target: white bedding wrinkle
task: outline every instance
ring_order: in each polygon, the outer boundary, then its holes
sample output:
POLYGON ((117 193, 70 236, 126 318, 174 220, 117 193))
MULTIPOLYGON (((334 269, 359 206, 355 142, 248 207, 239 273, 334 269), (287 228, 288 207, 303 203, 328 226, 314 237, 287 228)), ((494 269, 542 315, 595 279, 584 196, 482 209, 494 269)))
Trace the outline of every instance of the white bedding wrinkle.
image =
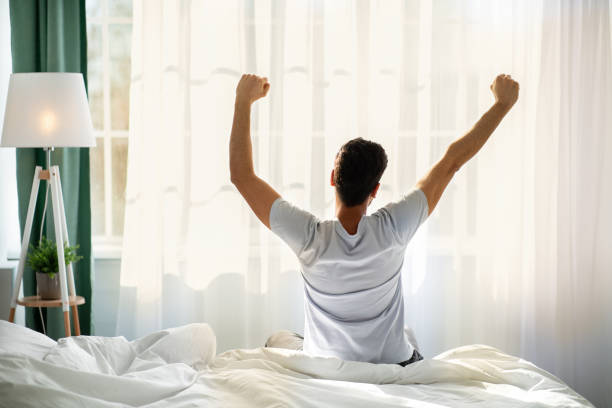
POLYGON ((189 406, 236 407, 373 407, 552 407, 593 407, 590 403, 557 378, 527 361, 506 354, 492 347, 477 345, 466 346, 447 351, 430 360, 425 360, 402 367, 392 364, 374 364, 341 360, 333 357, 314 357, 298 351, 268 348, 230 350, 215 357, 215 335, 208 325, 196 324, 160 331, 131 342, 121 337, 112 338, 81 336, 50 343, 27 330, 0 320, 0 407, 116 407, 120 406, 175 407, 189 406), (25 352, 15 347, 24 334, 28 344, 25 352), (47 351, 42 357, 40 350, 45 347, 47 351))
POLYGON ((0 352, 6 352, 13 353, 17 352, 22 353, 31 357, 41 359, 47 354, 50 348, 54 346, 56 342, 50 338, 42 334, 19 325, 11 324, 4 320, 0 320, 0 352))
POLYGON ((214 357, 216 350, 216 341, 214 333, 207 324, 193 324, 177 328, 162 330, 129 343, 124 337, 113 337, 85 336, 65 338, 60 339, 55 347, 49 351, 44 360, 53 364, 78 370, 115 375, 124 375, 171 363, 179 363, 191 365, 198 363, 206 364, 214 357))

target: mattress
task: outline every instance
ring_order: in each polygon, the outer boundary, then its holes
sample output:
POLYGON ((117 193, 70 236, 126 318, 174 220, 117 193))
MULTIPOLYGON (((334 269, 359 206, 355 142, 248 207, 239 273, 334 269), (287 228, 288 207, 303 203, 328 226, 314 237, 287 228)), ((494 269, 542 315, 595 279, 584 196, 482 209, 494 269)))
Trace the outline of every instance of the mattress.
POLYGON ((0 320, 0 407, 70 407, 74 406, 101 407, 135 406, 166 407, 206 406, 241 407, 471 407, 593 407, 590 403, 553 375, 529 362, 486 345, 471 345, 452 349, 437 356, 406 366, 345 361, 335 358, 311 356, 302 352, 271 348, 235 349, 217 355, 214 331, 207 324, 194 324, 156 332, 131 342, 121 337, 79 336, 52 341, 40 333, 0 320))

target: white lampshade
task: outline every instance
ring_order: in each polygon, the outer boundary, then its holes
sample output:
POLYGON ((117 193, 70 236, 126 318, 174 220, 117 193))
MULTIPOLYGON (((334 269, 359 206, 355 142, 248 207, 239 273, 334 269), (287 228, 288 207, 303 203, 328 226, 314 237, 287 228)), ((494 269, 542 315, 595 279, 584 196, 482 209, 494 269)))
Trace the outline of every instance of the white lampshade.
POLYGON ((19 73, 10 75, 4 122, 0 143, 0 147, 95 147, 95 139, 82 73, 19 73))

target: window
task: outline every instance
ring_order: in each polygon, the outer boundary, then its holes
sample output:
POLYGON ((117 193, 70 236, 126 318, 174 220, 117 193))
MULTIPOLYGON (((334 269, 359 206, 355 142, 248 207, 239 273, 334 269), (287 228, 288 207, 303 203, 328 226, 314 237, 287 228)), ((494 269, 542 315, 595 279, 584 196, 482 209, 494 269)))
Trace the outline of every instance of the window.
POLYGON ((132 0, 87 0, 88 72, 88 86, 90 107, 96 138, 96 147, 90 150, 91 170, 92 226, 94 257, 119 257, 124 218, 129 118, 129 99, 132 17, 132 0))

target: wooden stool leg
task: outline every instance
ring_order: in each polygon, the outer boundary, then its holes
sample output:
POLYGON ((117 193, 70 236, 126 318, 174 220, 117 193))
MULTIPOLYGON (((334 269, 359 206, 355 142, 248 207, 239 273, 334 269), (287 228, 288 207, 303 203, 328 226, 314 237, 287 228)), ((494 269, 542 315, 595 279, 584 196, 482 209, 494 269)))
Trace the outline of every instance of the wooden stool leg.
POLYGON ((73 318, 75 333, 76 336, 80 336, 81 335, 79 319, 77 307, 77 305, 73 305, 72 307, 73 313, 73 318))
POLYGON ((14 323, 15 311, 15 307, 12 307, 10 310, 9 319, 8 321, 12 323, 14 323))
POLYGON ((71 336, 70 321, 69 315, 69 311, 65 311, 63 312, 64 316, 64 322, 66 338, 71 336))

